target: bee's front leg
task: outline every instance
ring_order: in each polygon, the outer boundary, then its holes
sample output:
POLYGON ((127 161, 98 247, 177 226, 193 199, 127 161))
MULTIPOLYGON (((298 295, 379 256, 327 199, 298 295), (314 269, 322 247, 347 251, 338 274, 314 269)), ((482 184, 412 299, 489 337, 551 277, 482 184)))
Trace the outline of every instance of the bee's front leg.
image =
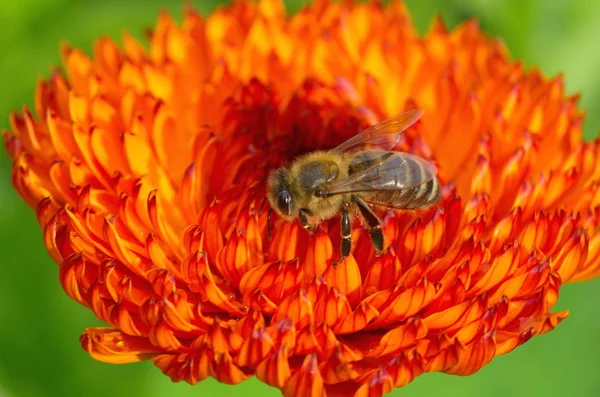
POLYGON ((341 262, 350 254, 351 248, 351 223, 349 214, 347 206, 344 206, 341 212, 341 245, 340 249, 341 253, 341 262))
POLYGON ((352 231, 351 226, 351 222, 347 203, 342 208, 341 212, 340 221, 341 240, 340 251, 340 260, 332 263, 332 265, 334 268, 344 261, 346 257, 350 256, 352 242, 351 239, 351 235, 352 231))
POLYGON ((300 223, 305 230, 312 234, 316 231, 316 229, 313 225, 309 223, 308 216, 311 212, 305 209, 299 209, 298 214, 298 216, 300 223))

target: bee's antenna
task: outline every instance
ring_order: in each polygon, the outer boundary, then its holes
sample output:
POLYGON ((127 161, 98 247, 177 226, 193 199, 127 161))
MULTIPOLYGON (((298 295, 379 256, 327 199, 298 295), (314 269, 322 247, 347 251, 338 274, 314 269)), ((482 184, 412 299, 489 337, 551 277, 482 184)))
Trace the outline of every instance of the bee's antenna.
POLYGON ((261 203, 259 207, 259 213, 261 213, 263 208, 263 206, 267 199, 267 196, 265 196, 261 201, 261 203))
POLYGON ((271 233, 270 226, 271 220, 272 208, 270 205, 269 208, 267 218, 267 223, 266 227, 267 231, 267 235, 268 241, 271 241, 271 233))

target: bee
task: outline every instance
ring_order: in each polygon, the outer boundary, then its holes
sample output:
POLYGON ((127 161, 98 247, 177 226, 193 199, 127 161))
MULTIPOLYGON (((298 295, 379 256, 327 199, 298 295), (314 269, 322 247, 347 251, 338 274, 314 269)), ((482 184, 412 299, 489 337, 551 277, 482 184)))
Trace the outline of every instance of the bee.
POLYGON ((377 255, 383 251, 384 243, 381 220, 370 206, 376 206, 406 210, 420 208, 436 204, 440 199, 441 193, 436 167, 428 161, 413 154, 391 150, 400 140, 402 132, 415 123, 424 114, 423 110, 417 109, 403 112, 371 126, 332 149, 315 151, 299 156, 290 164, 274 170, 269 175, 267 183, 267 198, 270 204, 267 220, 267 234, 270 239, 270 218, 273 210, 286 221, 298 220, 305 230, 313 234, 319 222, 327 220, 339 215, 341 219, 341 261, 349 255, 351 250, 351 221, 357 214, 369 230, 372 245, 377 255))

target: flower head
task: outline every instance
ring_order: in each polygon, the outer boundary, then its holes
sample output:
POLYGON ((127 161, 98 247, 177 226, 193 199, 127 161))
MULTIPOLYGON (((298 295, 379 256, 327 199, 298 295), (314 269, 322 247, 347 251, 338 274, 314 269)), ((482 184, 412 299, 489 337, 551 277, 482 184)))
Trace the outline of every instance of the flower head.
POLYGON ((484 36, 474 22, 466 22, 449 33, 438 20, 424 38, 417 35, 401 2, 389 4, 320 1, 288 18, 279 2, 266 0, 256 4, 241 0, 204 18, 189 8, 180 26, 164 13, 151 33, 148 51, 127 34, 121 48, 106 37, 96 42, 92 58, 66 45, 63 51, 66 74, 57 72, 37 85, 34 116, 28 108, 13 116, 4 142, 13 161, 13 186, 36 212, 50 256, 60 265, 60 280, 69 297, 90 308, 109 327, 86 329, 80 341, 93 358, 116 364, 150 359, 169 377, 194 384, 208 377, 236 385, 253 375, 290 396, 327 395, 382 395, 432 370, 466 376, 535 336, 550 331, 568 314, 551 312, 562 283, 588 279, 600 274, 599 145, 581 141, 582 112, 576 108, 577 98, 565 96, 561 77, 549 80, 510 61, 502 44, 484 36), (301 153, 336 145, 377 121, 412 107, 426 110, 422 120, 407 130, 397 148, 432 159, 439 167, 444 194, 438 206, 416 211, 382 211, 387 250, 376 257, 365 229, 354 228, 352 254, 335 268, 340 240, 339 221, 329 221, 311 237, 296 223, 274 219, 272 241, 266 237, 267 212, 260 208, 269 171, 301 153))

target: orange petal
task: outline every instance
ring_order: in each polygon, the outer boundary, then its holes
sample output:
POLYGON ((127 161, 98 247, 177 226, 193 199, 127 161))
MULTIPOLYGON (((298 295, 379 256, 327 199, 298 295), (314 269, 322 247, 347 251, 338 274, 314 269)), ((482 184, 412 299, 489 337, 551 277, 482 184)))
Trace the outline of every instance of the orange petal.
POLYGON ((468 345, 463 347, 462 351, 459 352, 458 361, 455 365, 444 371, 446 373, 465 376, 473 374, 480 370, 483 366, 490 362, 496 352, 496 345, 494 339, 495 330, 493 330, 485 334, 483 334, 468 345))
POLYGON ((306 356, 301 367, 294 373, 290 377, 282 389, 283 395, 287 397, 318 396, 324 397, 327 395, 324 388, 324 384, 318 367, 318 363, 316 354, 311 354, 306 356))
POLYGON ((336 334, 350 334, 361 330, 374 321, 380 314, 378 310, 367 302, 361 302, 357 308, 351 313, 341 319, 339 323, 335 326, 334 330, 336 334))
POLYGON ((358 397, 378 397, 382 396, 391 392, 394 387, 395 380, 392 377, 385 369, 381 368, 373 374, 368 382, 363 383, 353 396, 358 397))
POLYGON ((287 383, 290 376, 291 376, 291 372, 288 361, 288 349, 284 346, 259 363, 256 369, 256 375, 259 380, 271 386, 281 389, 287 383))
POLYGON ((109 328, 89 328, 81 335, 80 340, 83 348, 95 359, 106 362, 119 364, 136 362, 146 360, 151 358, 162 350, 154 346, 146 338, 127 335, 115 329, 109 328))
POLYGON ((351 306, 356 306, 361 299, 362 295, 362 282, 359 267, 351 254, 349 257, 336 266, 331 265, 325 272, 323 276, 328 285, 337 288, 340 292, 346 296, 351 306))
POLYGON ((403 324, 389 331, 382 336, 378 347, 368 352, 367 357, 376 357, 393 355, 400 352, 406 348, 415 344, 417 340, 424 338, 427 334, 428 330, 422 321, 417 317, 412 317, 403 324))
POLYGON ((235 363, 241 367, 254 367, 259 363, 267 359, 267 357, 272 352, 274 344, 269 334, 262 328, 256 328, 252 334, 251 338, 246 340, 243 344, 237 357, 234 359, 235 363))

